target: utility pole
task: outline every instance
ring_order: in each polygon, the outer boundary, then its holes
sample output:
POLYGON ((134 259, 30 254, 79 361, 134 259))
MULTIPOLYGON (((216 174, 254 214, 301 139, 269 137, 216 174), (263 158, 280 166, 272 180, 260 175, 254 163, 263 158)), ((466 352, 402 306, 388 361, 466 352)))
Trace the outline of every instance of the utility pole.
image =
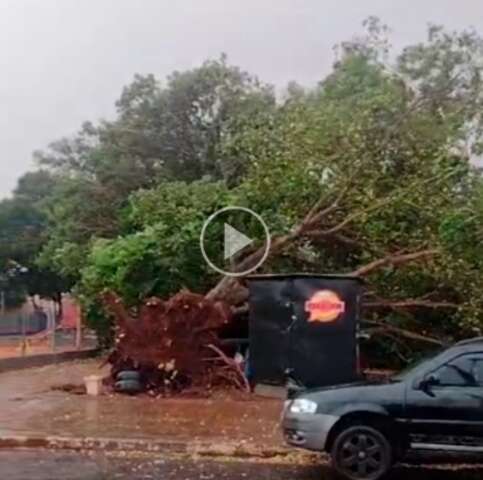
POLYGON ((47 318, 48 330, 50 333, 50 347, 52 352, 54 352, 56 348, 56 319, 54 302, 50 302, 50 304, 47 310, 47 318))
POLYGON ((80 309, 78 309, 78 314, 76 320, 76 325, 75 342, 75 346, 76 350, 80 350, 82 346, 82 313, 80 309))

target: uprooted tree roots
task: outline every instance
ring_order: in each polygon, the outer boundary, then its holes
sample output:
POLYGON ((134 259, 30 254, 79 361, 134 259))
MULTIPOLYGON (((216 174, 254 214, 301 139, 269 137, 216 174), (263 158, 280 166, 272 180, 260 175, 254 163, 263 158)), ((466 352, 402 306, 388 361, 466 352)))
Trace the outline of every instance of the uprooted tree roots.
POLYGON ((112 367, 112 376, 113 383, 119 372, 127 370, 135 370, 139 373, 144 389, 154 395, 175 393, 187 389, 206 391, 217 385, 233 386, 240 389, 249 391, 249 385, 239 364, 225 353, 218 332, 231 320, 231 310, 221 303, 187 291, 182 291, 165 302, 155 297, 148 299, 135 311, 127 310, 119 297, 112 293, 107 293, 104 297, 105 304, 114 318, 117 329, 115 346, 108 360, 112 367))

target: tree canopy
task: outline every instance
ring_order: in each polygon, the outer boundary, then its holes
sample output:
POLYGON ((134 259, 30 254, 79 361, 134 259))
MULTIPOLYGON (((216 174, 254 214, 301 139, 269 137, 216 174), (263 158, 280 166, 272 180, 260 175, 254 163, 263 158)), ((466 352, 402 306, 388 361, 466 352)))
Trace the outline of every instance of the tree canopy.
MULTIPOLYGON (((184 288, 210 294, 240 305, 244 294, 228 299, 217 275, 203 262, 198 241, 203 223, 212 212, 226 205, 248 206, 265 218, 273 237, 271 254, 261 270, 273 272, 297 271, 351 273, 366 277, 364 324, 378 355, 390 353, 401 362, 409 359, 417 346, 480 332, 483 325, 483 250, 483 180, 473 161, 482 149, 483 40, 473 31, 449 32, 440 27, 430 26, 426 42, 406 47, 398 56, 389 51, 388 29, 376 18, 365 21, 366 33, 339 45, 333 70, 313 88, 303 88, 292 82, 278 100, 272 87, 227 62, 224 56, 187 72, 174 72, 163 85, 151 75, 136 77, 119 98, 115 120, 84 124, 78 136, 54 142, 47 151, 35 154, 44 169, 23 178, 13 198, 0 204, 0 225, 9 226, 18 221, 0 246, 1 257, 33 262, 40 271, 53 271, 68 283, 73 283, 93 325, 100 329, 110 326, 99 305, 99 293, 106 289, 114 290, 131 306, 150 295, 169 296, 184 288), (13 252, 7 238, 28 233, 13 252)), ((240 261, 248 264, 258 258, 256 248, 240 261)), ((233 286, 234 280, 223 279, 222 284, 233 286)))

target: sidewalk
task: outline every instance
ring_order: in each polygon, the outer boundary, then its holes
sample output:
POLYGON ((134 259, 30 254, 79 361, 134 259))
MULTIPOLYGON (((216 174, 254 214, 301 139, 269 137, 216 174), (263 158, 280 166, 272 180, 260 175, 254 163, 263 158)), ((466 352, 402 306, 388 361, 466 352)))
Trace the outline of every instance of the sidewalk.
POLYGON ((282 405, 282 401, 261 398, 237 399, 225 395, 211 399, 176 398, 172 399, 152 399, 144 396, 134 397, 115 395, 96 397, 53 391, 53 387, 69 384, 82 385, 84 376, 99 372, 99 360, 93 359, 0 374, 0 446, 18 446, 22 445, 68 448, 105 448, 153 450, 157 451, 171 448, 175 451, 219 455, 251 455, 272 456, 288 452, 283 443, 278 426, 282 405))

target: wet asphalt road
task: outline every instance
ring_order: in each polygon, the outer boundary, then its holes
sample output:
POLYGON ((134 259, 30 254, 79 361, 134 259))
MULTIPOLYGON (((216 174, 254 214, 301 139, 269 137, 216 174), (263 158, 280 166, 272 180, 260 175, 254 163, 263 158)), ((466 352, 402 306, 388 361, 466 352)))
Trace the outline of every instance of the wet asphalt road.
MULTIPOLYGON (((8 480, 167 480, 331 480, 333 477, 325 466, 295 465, 275 463, 262 463, 165 458, 157 457, 131 457, 107 456, 100 454, 94 455, 66 452, 52 452, 37 450, 10 451, 3 449, 0 453, 0 479, 8 480)), ((483 478, 483 470, 469 467, 457 470, 451 468, 427 469, 412 467, 397 469, 389 475, 388 480, 449 480, 474 480, 483 478)))

